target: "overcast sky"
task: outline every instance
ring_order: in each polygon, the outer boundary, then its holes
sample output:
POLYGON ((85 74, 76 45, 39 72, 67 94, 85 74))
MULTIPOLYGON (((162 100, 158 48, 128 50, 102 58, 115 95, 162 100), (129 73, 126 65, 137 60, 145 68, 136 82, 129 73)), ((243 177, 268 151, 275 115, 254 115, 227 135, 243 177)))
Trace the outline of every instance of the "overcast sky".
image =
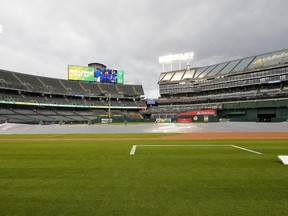
POLYGON ((0 0, 0 22, 3 26, 3 33, 0 37, 0 68, 23 73, 64 79, 68 79, 67 69, 69 64, 86 66, 92 62, 99 62, 104 64, 109 68, 125 70, 125 84, 142 84, 146 98, 155 98, 159 97, 158 78, 163 69, 158 62, 159 56, 194 51, 195 57, 191 63, 191 67, 204 66, 231 60, 288 48, 288 0, 282 0, 93 0, 0 0))

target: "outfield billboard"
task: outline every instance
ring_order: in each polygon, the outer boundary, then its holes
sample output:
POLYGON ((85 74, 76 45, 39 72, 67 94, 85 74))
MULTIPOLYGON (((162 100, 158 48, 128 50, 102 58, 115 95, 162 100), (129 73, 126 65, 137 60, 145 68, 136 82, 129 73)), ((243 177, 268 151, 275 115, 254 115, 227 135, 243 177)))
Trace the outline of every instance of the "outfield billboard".
POLYGON ((90 81, 94 81, 94 73, 95 69, 91 67, 80 66, 70 65, 68 67, 68 79, 71 80, 77 80, 90 81))
POLYGON ((185 112, 179 114, 179 116, 198 116, 203 115, 210 116, 208 115, 213 116, 211 115, 215 116, 217 115, 217 111, 215 110, 195 110, 191 111, 185 112))
POLYGON ((192 118, 178 118, 177 121, 179 123, 191 123, 192 122, 192 118))

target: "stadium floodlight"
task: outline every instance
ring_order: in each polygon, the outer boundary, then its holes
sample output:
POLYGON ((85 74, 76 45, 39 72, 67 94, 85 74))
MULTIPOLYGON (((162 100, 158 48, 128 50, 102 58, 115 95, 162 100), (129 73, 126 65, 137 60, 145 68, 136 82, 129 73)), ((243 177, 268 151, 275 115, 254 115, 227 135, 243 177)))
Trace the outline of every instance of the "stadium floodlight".
POLYGON ((185 61, 192 60, 194 57, 194 52, 187 52, 189 53, 184 53, 178 54, 168 55, 160 57, 159 58, 159 63, 161 64, 168 63, 172 63, 174 61, 185 61))
POLYGON ((159 63, 163 65, 163 73, 164 71, 164 66, 166 63, 170 63, 171 65, 171 70, 172 72, 172 68, 173 62, 178 61, 179 63, 179 71, 181 67, 181 62, 186 61, 187 61, 187 65, 191 66, 190 65, 189 60, 193 60, 194 58, 194 52, 186 52, 188 53, 173 54, 159 57, 159 63))

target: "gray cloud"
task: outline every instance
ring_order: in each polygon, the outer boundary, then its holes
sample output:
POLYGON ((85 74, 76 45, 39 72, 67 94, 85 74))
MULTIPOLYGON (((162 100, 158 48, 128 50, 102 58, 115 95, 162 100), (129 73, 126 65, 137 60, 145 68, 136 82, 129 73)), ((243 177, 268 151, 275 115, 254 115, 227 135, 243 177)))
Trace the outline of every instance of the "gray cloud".
POLYGON ((101 62, 112 68, 123 69, 125 73, 125 84, 143 84, 146 97, 158 97, 158 87, 157 82, 162 69, 158 62, 158 57, 167 54, 194 51, 196 55, 191 66, 203 66, 220 62, 287 48, 287 41, 288 29, 286 29, 288 1, 284 0, 221 0, 217 1, 209 0, 168 0, 164 1, 158 0, 133 1, 129 0, 99 0, 95 1, 83 0, 79 1, 57 0, 46 1, 42 0, 3 0, 0 4, 0 24, 3 24, 3 33, 0 37, 0 68, 32 74, 58 78, 67 79, 67 64, 86 65, 91 62, 101 62))

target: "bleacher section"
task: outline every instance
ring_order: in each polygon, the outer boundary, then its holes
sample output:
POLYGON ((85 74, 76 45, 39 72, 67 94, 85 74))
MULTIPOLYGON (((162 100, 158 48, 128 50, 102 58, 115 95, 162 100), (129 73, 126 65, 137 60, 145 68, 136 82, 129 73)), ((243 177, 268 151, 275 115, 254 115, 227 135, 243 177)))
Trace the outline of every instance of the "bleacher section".
POLYGON ((128 95, 133 95, 137 94, 137 93, 133 87, 132 85, 127 85, 123 86, 119 85, 116 87, 120 90, 118 91, 123 94, 124 93, 128 95))
POLYGON ((45 88, 45 90, 49 92, 49 93, 58 94, 63 94, 63 92, 67 92, 67 90, 60 81, 60 80, 55 79, 46 77, 45 78, 43 77, 39 77, 39 79, 40 79, 43 84, 44 82, 45 88))
POLYGON ((101 84, 90 82, 82 82, 80 85, 82 86, 86 93, 87 94, 89 95, 90 93, 95 96, 98 96, 103 94, 104 92, 103 93, 99 86, 101 84))
POLYGON ((136 85, 132 86, 134 87, 136 94, 140 95, 144 95, 144 93, 143 86, 141 85, 136 85))
POLYGON ((22 84, 32 91, 43 91, 44 88, 45 90, 45 87, 38 78, 38 77, 32 75, 28 75, 19 73, 17 74, 18 75, 14 74, 20 81, 21 85, 22 84))
POLYGON ((66 92, 70 92, 76 94, 74 93, 81 95, 85 94, 85 89, 81 88, 83 87, 81 86, 79 81, 75 81, 61 80, 61 84, 65 87, 66 91, 66 92))
POLYGON ((104 84, 100 84, 99 86, 103 93, 115 94, 119 94, 119 93, 117 89, 115 84, 108 84, 102 83, 104 84))

